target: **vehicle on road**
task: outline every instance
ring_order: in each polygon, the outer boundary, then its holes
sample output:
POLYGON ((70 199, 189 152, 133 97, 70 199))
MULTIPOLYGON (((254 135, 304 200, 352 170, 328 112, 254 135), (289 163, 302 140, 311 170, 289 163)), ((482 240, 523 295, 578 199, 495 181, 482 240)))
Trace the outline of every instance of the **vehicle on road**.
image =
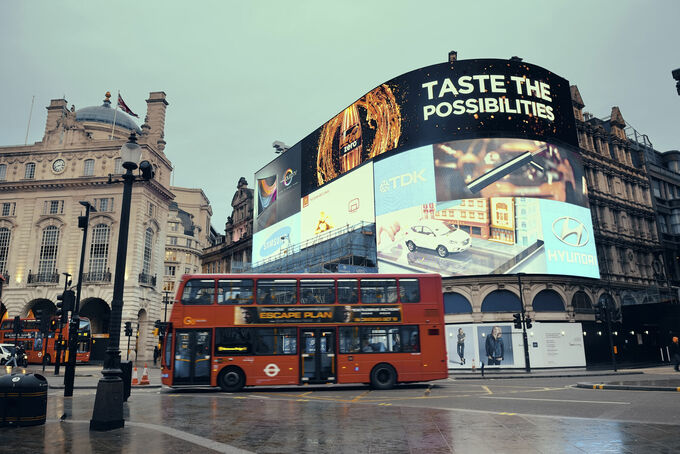
MULTIPOLYGON (((47 365, 56 362, 57 352, 57 344, 60 339, 62 344, 59 350, 64 358, 68 356, 63 347, 68 345, 69 331, 68 324, 60 325, 57 317, 53 317, 50 324, 51 328, 46 333, 41 332, 38 320, 34 319, 22 319, 22 333, 17 335, 13 334, 13 327, 14 319, 5 319, 0 325, 0 342, 8 343, 21 345, 26 353, 29 363, 42 364, 44 360, 47 365)), ((88 362, 90 358, 91 344, 91 325, 89 319, 81 317, 77 333, 77 350, 76 361, 81 362, 88 362)))
MULTIPOLYGON (((11 361, 12 357, 17 353, 17 349, 14 344, 0 344, 0 365, 4 365, 11 361)), ((27 367, 28 363, 28 357, 26 353, 21 350, 19 352, 19 357, 17 357, 17 366, 27 367)))
POLYGON ((447 257, 449 253, 461 252, 470 248, 471 244, 470 234, 454 226, 442 221, 434 220, 421 220, 405 231, 405 242, 409 251, 413 252, 420 248, 434 250, 441 257, 447 257))
POLYGON ((436 380, 448 377, 441 277, 437 274, 410 275, 368 274, 297 274, 221 275, 182 275, 164 341, 162 359, 162 382, 169 386, 214 386, 228 392, 239 392, 244 386, 352 383, 370 383, 375 389, 390 389, 398 383, 436 380))

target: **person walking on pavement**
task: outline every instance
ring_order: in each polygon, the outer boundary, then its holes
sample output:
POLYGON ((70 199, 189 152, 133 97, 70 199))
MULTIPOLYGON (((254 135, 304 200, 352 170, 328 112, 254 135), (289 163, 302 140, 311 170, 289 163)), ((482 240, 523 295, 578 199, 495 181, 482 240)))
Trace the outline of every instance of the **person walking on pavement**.
POLYGON ((160 354, 160 351, 157 344, 154 346, 153 357, 153 361, 154 367, 157 363, 157 360, 160 354))
POLYGON ((673 337, 671 347, 670 345, 671 361, 674 365, 674 369, 676 372, 680 372, 680 346, 678 337, 673 337))

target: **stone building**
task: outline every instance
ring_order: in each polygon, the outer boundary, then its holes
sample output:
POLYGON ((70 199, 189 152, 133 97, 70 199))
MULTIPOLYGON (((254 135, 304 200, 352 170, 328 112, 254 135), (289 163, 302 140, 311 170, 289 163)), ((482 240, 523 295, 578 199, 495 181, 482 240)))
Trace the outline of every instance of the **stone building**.
POLYGON ((67 272, 75 287, 78 277, 83 232, 78 227, 78 217, 84 211, 79 202, 88 200, 97 210, 90 215, 88 236, 86 241, 80 314, 91 320, 94 343, 92 356, 101 358, 107 342, 121 207, 123 184, 117 176, 123 173, 119 151, 132 131, 137 134, 143 160, 149 160, 155 170, 154 180, 135 182, 133 187, 122 320, 139 327, 138 359, 150 358, 153 349, 152 322, 160 317, 161 287, 156 277, 162 276, 168 207, 173 195, 170 189, 171 162, 165 154, 164 128, 167 103, 165 92, 151 92, 147 101, 146 119, 140 128, 130 116, 112 107, 108 92, 102 105, 82 108, 68 107, 65 99, 53 99, 49 105, 43 140, 34 144, 0 147, 0 270, 6 279, 0 313, 1 317, 28 316, 40 311, 44 314, 54 314, 57 295, 63 292, 67 272))
POLYGON ((211 232, 211 222, 212 210, 209 201, 201 189, 170 187, 176 198, 170 205, 167 221, 168 225, 165 252, 165 266, 163 282, 164 301, 173 298, 182 274, 198 273, 201 268, 200 257, 203 249, 213 245, 215 240, 211 232))
POLYGON ((234 273, 246 271, 250 269, 252 254, 252 236, 254 191, 248 187, 247 180, 242 176, 238 182, 236 191, 231 201, 232 212, 225 225, 225 236, 218 239, 218 243, 204 250, 201 259, 202 273, 234 273))

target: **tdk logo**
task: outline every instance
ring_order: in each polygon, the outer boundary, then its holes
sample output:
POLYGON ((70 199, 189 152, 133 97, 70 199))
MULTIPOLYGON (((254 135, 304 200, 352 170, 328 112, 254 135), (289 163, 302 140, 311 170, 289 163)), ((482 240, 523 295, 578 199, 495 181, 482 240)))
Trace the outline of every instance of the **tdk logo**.
POLYGON ((380 185, 380 191, 384 193, 394 189, 396 189, 408 186, 412 184, 416 184, 420 182, 426 182, 427 180, 424 176, 425 168, 420 170, 407 173, 383 180, 380 185))
POLYGON ((589 241, 589 233, 584 223, 574 217, 564 216, 556 219, 552 225, 552 231, 555 237, 568 246, 577 247, 584 247, 589 241))

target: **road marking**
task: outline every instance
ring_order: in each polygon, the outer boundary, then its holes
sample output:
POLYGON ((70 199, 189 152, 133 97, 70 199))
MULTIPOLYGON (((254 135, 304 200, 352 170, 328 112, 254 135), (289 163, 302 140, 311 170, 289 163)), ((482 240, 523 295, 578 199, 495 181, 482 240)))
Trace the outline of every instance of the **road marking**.
POLYGON ((539 401, 558 402, 584 403, 607 404, 615 404, 626 405, 631 403, 629 402, 602 401, 575 400, 557 399, 526 398, 520 397, 510 397, 488 396, 480 396, 480 398, 493 399, 519 400, 539 401))
POLYGON ((490 387, 483 385, 482 388, 484 388, 487 392, 487 393, 491 395, 492 394, 494 393, 488 388, 490 387))
POLYGON ((354 398, 349 401, 351 402, 355 402, 362 398, 362 397, 370 392, 371 391, 366 391, 362 393, 354 398))
POLYGON ((506 412, 501 412, 497 414, 501 415, 516 415, 516 413, 506 412))

